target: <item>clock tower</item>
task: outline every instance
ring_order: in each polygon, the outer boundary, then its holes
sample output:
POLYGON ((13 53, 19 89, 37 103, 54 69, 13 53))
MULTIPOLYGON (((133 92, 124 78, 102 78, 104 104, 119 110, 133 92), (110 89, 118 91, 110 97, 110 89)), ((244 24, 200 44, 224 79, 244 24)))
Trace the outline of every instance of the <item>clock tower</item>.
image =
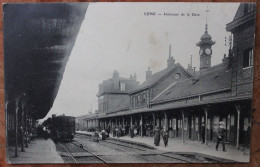
POLYGON ((199 52, 200 58, 200 70, 204 70, 210 67, 211 67, 211 63, 212 49, 212 45, 216 44, 214 43, 216 42, 212 41, 212 37, 208 34, 208 26, 206 22, 205 30, 204 34, 201 36, 200 40, 197 44, 200 48, 199 52))

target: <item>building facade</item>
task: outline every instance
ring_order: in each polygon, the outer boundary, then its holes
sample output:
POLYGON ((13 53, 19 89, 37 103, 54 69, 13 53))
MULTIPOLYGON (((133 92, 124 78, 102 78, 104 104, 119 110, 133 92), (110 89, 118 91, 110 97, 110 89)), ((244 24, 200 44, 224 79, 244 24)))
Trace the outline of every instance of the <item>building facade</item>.
MULTIPOLYGON (((107 97, 115 92, 103 91, 98 93, 99 103, 98 118, 100 128, 104 128, 109 125, 118 125, 122 126, 126 125, 139 127, 139 135, 152 135, 148 130, 157 126, 160 127, 165 126, 169 129, 170 137, 179 138, 183 140, 201 140, 201 125, 205 122, 205 136, 206 142, 216 140, 216 133, 218 125, 220 121, 224 122, 227 132, 226 141, 239 147, 240 144, 248 145, 250 140, 251 113, 251 109, 253 86, 253 57, 255 22, 255 8, 254 4, 246 3, 241 3, 232 22, 226 24, 226 30, 232 33, 233 43, 230 47, 228 55, 224 55, 221 63, 211 67, 211 57, 215 56, 213 51, 215 42, 210 35, 210 29, 206 23, 204 33, 197 44, 199 47, 200 63, 200 67, 199 71, 192 71, 192 61, 186 70, 174 60, 170 53, 167 62, 167 68, 153 74, 149 67, 146 73, 146 80, 134 89, 125 92, 124 96, 126 96, 124 102, 128 102, 123 109, 108 109, 102 105, 116 100, 123 99, 120 95, 113 97, 107 97)), ((117 88, 119 89, 120 81, 118 80, 117 88)))

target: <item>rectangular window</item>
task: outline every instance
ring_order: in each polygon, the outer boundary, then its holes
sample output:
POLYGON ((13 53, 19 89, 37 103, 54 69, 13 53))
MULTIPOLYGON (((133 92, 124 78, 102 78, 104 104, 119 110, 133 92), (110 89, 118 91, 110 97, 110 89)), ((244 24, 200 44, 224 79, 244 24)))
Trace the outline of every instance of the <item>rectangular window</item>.
POLYGON ((137 104, 139 108, 140 105, 140 95, 138 95, 137 98, 137 104))
POLYGON ((144 92, 143 94, 142 97, 143 95, 142 100, 142 105, 145 105, 146 103, 146 94, 144 92))
POLYGON ((244 68, 248 67, 253 66, 253 49, 248 49, 244 51, 243 60, 243 68, 244 68))
POLYGON ((131 100, 132 108, 134 108, 134 103, 135 105, 134 100, 134 96, 132 96, 131 100))
POLYGON ((103 112, 106 112, 106 103, 104 101, 103 106, 103 112))
POLYGON ((125 83, 124 82, 120 82, 120 91, 125 91, 125 83))

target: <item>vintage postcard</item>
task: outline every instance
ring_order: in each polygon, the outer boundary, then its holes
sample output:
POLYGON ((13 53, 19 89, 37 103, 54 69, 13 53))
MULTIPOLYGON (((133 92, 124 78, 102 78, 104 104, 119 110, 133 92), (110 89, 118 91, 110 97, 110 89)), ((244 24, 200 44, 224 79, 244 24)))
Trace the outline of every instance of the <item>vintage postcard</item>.
POLYGON ((6 131, 6 158, 8 163, 17 164, 90 163, 232 163, 249 162, 250 158, 251 115, 252 105, 256 4, 252 3, 172 3, 40 3, 4 4, 4 55, 6 131))

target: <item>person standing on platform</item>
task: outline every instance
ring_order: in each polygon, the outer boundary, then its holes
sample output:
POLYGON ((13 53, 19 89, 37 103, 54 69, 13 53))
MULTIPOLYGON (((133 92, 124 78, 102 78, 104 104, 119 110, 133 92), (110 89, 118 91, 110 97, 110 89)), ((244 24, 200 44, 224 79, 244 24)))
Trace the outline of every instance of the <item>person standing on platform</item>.
POLYGON ((126 124, 125 129, 125 135, 128 135, 129 133, 129 128, 128 124, 126 124))
POLYGON ((200 144, 204 144, 205 142, 205 123, 203 122, 201 126, 201 133, 202 143, 200 144))
POLYGON ((159 146, 160 140, 160 130, 158 126, 157 126, 154 131, 154 142, 155 146, 159 146))
POLYGON ((116 128, 114 126, 112 132, 113 130, 113 137, 116 137, 116 128))
POLYGON ((149 136, 150 138, 150 125, 148 124, 146 124, 146 136, 149 136))
POLYGON ((161 131, 161 134, 164 142, 165 148, 168 144, 168 142, 169 134, 167 129, 165 125, 161 131))
POLYGON ((109 137, 110 131, 110 125, 109 123, 106 129, 107 137, 109 137))
POLYGON ((119 127, 120 126, 116 126, 116 130, 115 128, 116 132, 116 137, 119 138, 120 137, 119 132, 120 134, 119 127))
POLYGON ((134 136, 134 127, 133 125, 130 129, 130 135, 132 139, 134 136))
POLYGON ((93 141, 95 142, 99 142, 99 137, 98 130, 95 130, 94 134, 93 135, 93 141))
POLYGON ((100 139, 105 140, 106 140, 107 135, 105 130, 102 130, 101 133, 102 138, 100 139))
POLYGON ((217 138, 216 151, 218 151, 219 142, 220 143, 222 143, 224 153, 225 152, 226 152, 224 140, 225 134, 226 129, 225 131, 224 126, 224 122, 219 122, 219 126, 217 132, 217 138))

